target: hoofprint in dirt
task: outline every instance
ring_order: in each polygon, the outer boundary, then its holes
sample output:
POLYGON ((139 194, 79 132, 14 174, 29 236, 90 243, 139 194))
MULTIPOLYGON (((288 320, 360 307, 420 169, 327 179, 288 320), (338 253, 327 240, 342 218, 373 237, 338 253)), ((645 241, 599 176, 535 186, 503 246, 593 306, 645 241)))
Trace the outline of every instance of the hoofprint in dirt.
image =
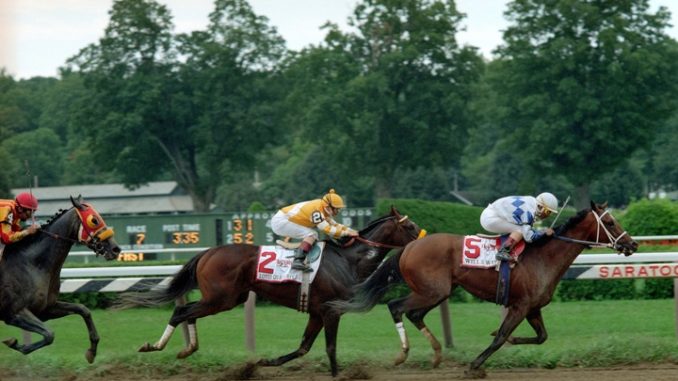
MULTIPOLYGON (((284 367, 259 367, 253 364, 243 364, 208 373, 189 367, 174 370, 168 373, 161 370, 137 369, 131 367, 103 365, 84 372, 74 372, 64 371, 46 378, 38 377, 44 380, 65 380, 74 381, 78 380, 125 381, 224 381, 250 379, 260 381, 277 381, 306 380, 321 381, 354 380, 393 381, 440 381, 464 379, 465 365, 443 366, 437 369, 425 369, 394 367, 386 369, 359 365, 348 367, 341 372, 337 378, 333 378, 327 374, 326 370, 311 366, 305 368, 292 366, 284 367)), ((487 380, 495 381, 576 381, 585 380, 608 381, 674 381, 678 379, 678 364, 669 363, 653 364, 652 363, 598 368, 573 368, 537 369, 523 368, 503 369, 487 368, 487 380)), ((10 369, 0 369, 0 381, 20 381, 36 378, 10 369)))

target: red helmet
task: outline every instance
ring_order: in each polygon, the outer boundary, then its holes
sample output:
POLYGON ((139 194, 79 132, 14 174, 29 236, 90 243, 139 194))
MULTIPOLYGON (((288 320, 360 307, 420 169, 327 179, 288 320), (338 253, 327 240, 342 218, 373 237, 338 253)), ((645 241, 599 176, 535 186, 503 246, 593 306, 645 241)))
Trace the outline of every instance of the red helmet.
POLYGON ((30 193, 24 192, 17 195, 15 200, 18 205, 25 209, 37 210, 38 206, 38 202, 37 198, 30 193))

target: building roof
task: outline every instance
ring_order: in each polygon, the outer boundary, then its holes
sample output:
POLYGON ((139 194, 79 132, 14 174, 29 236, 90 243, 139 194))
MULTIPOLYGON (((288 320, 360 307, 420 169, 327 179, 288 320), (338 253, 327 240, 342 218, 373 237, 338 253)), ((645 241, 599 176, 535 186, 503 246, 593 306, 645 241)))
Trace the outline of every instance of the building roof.
MULTIPOLYGON (((39 201, 39 207, 36 216, 50 216, 54 214, 60 209, 65 209, 71 207, 70 196, 76 197, 81 194, 84 201, 89 202, 103 215, 139 214, 178 213, 192 212, 194 210, 192 201, 189 195, 174 181, 164 181, 160 182, 151 182, 134 189, 129 189, 120 184, 75 185, 52 187, 38 187, 31 190, 39 201)), ((13 195, 30 190, 26 188, 11 189, 13 195)))

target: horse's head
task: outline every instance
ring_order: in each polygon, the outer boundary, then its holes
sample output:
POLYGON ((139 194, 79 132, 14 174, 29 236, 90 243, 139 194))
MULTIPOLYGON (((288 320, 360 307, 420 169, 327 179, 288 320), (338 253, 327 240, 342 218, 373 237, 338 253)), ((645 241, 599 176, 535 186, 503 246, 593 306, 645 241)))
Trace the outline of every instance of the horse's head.
POLYGON ((614 249, 626 256, 630 255, 638 249, 638 243, 633 240, 621 226, 615 218, 611 215, 607 209, 607 203, 597 204, 591 201, 591 212, 596 221, 596 227, 594 236, 589 239, 593 240, 594 238, 596 243, 607 243, 614 249))
POLYGON ((425 236, 426 231, 417 226, 408 216, 404 216, 399 213, 396 208, 392 206, 390 214, 372 222, 367 227, 360 231, 360 236, 368 239, 371 241, 398 247, 403 246, 412 241, 425 236))
POLYGON ((77 213, 81 225, 78 232, 78 241, 84 244, 98 255, 102 255, 107 260, 112 260, 117 258, 121 251, 120 248, 113 238, 114 233, 112 228, 108 227, 103 219, 95 209, 89 204, 83 203, 80 196, 76 199, 70 198, 73 205, 77 213))

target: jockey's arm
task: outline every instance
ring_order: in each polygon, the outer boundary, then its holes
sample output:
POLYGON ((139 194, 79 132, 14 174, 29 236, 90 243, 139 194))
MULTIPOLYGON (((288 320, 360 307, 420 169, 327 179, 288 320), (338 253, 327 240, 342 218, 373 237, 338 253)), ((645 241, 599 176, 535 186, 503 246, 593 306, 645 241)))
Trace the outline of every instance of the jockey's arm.
POLYGON ((22 239, 31 233, 27 230, 19 230, 17 231, 13 230, 12 225, 7 221, 0 221, 0 241, 4 244, 8 244, 16 242, 22 239))
POLYGON ((527 224, 523 224, 522 226, 521 224, 521 231, 525 241, 529 243, 539 239, 543 234, 543 232, 541 232, 533 228, 531 225, 527 224))
POLYGON ((326 218, 315 226, 326 234, 336 239, 337 238, 356 235, 354 230, 348 227, 338 223, 332 219, 326 218))

